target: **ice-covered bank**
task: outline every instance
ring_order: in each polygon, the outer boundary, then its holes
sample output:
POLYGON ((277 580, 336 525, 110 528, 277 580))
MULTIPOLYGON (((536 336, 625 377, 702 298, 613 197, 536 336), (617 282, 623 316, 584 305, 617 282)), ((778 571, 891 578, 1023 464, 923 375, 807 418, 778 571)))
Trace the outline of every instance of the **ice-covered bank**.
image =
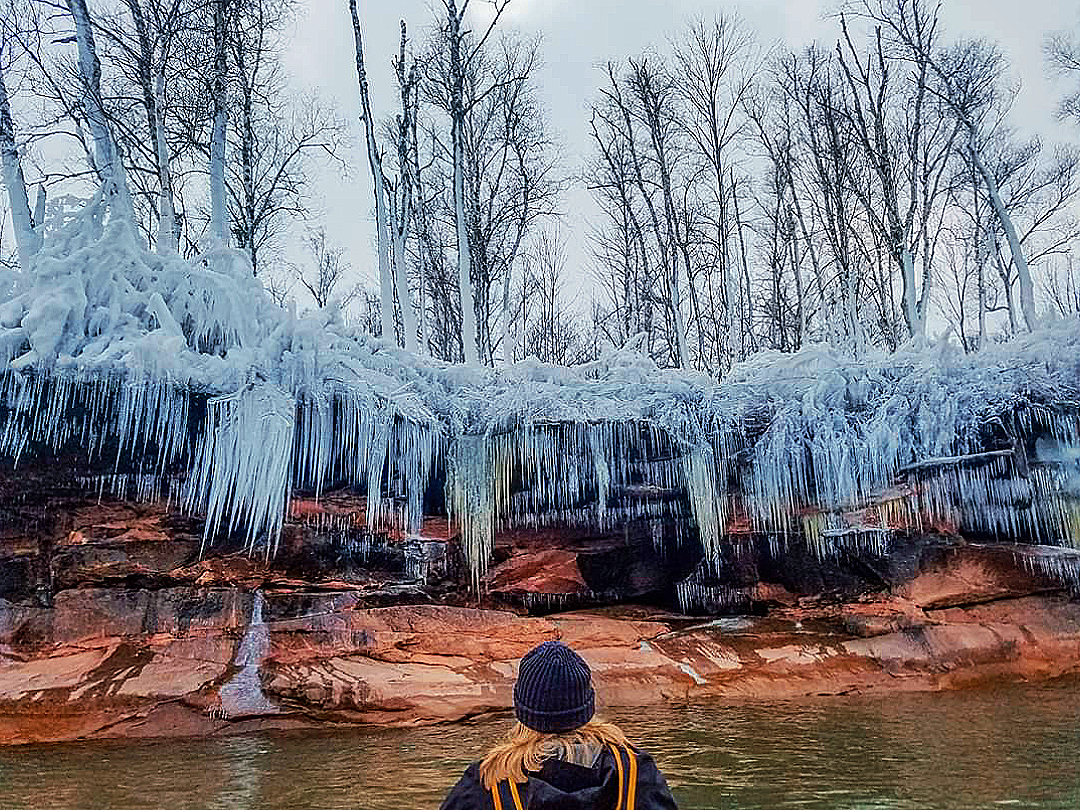
POLYGON ((966 356, 945 341, 932 349, 856 357, 826 346, 753 358, 723 379, 659 368, 628 346, 584 367, 562 368, 527 361, 495 370, 455 366, 416 356, 350 327, 333 311, 301 317, 277 307, 253 277, 242 255, 221 248, 190 261, 149 253, 97 199, 52 230, 28 272, 0 283, 0 572, 0 715, 20 739, 237 727, 236 706, 259 707, 254 722, 411 721, 465 716, 503 705, 522 641, 564 633, 591 650, 611 700, 681 698, 695 694, 800 694, 842 689, 948 685, 988 677, 1060 674, 1078 665, 1076 587, 1080 557, 1071 547, 1080 533, 1080 320, 1063 320, 1031 335, 966 356), (686 629, 686 617, 749 611, 775 622, 729 640, 726 624, 686 629), (648 619, 520 616, 632 602, 647 604, 648 619), (951 601, 917 596, 931 573, 964 593, 951 601), (475 641, 466 654, 450 652, 448 637, 475 641), (812 640, 795 623, 818 620, 812 640))
POLYGON ((759 355, 723 379, 659 368, 628 347, 586 367, 564 368, 525 362, 493 370, 449 365, 413 355, 347 326, 331 311, 301 318, 276 306, 253 277, 242 254, 222 249, 188 261, 145 251, 122 218, 111 218, 96 199, 51 234, 28 275, 17 276, 0 301, 1 453, 20 462, 47 452, 81 453, 93 475, 105 475, 114 494, 168 499, 205 519, 205 539, 240 530, 251 547, 275 551, 292 492, 347 488, 365 494, 368 530, 420 534, 426 506, 459 524, 466 563, 477 580, 488 568, 496 530, 564 524, 603 529, 678 509, 660 493, 676 493, 688 505, 692 524, 709 562, 720 563, 725 542, 736 534, 768 534, 777 544, 803 537, 824 555, 845 546, 881 548, 890 535, 946 525, 957 531, 1061 545, 1076 534, 1080 449, 1080 321, 1074 319, 968 356, 944 342, 936 349, 852 358, 822 345, 791 355, 759 355))

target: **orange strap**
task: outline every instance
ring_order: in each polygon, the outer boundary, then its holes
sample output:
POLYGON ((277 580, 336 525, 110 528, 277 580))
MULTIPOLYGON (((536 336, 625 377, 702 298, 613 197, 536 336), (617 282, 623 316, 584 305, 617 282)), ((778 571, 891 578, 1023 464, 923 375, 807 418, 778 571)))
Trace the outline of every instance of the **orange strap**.
POLYGON ((636 755, 628 748, 624 749, 627 757, 628 765, 628 773, 624 775, 622 759, 619 749, 613 745, 609 745, 614 756, 618 775, 618 789, 616 810, 623 810, 625 794, 625 810, 634 810, 636 796, 637 766, 636 755))
POLYGON ((634 810, 636 795, 637 771, 637 763, 636 756, 632 750, 628 749, 626 750, 629 763, 629 773, 627 783, 627 801, 626 810, 634 810))
MULTIPOLYGON (((624 775, 621 756, 617 748, 612 744, 610 747, 614 757, 616 765, 618 777, 618 786, 616 810, 622 810, 623 795, 625 791, 624 775)), ((496 808, 496 810, 501 810, 501 808, 496 808)))
MULTIPOLYGON (((509 787, 515 810, 524 810, 520 795, 517 786, 513 781, 505 780, 509 787)), ((498 783, 491 788, 492 797, 495 810, 503 810, 499 789, 499 785, 503 783, 498 783)))
POLYGON ((511 793, 516 810, 524 810, 523 806, 516 783, 510 780, 508 783, 510 787, 511 793))

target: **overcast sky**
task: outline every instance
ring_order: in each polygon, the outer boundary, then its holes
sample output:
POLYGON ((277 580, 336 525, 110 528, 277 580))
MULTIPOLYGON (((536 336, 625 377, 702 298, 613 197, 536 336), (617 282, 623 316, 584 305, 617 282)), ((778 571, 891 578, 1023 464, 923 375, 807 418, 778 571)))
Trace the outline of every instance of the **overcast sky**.
MULTIPOLYGON (((666 43, 694 19, 735 11, 747 22, 763 45, 803 46, 817 39, 832 44, 836 41, 835 0, 751 0, 722 4, 712 0, 514 0, 500 26, 530 36, 541 35, 543 63, 537 83, 562 149, 563 171, 577 173, 589 151, 587 108, 602 80, 597 67, 609 60, 622 60, 650 48, 666 51, 666 43)), ((330 238, 346 247, 351 264, 374 289, 376 276, 371 179, 360 143, 359 109, 352 34, 347 0, 303 0, 286 65, 298 88, 313 89, 333 103, 350 124, 349 173, 328 172, 313 183, 315 218, 324 223, 330 238)), ((1000 44, 1009 61, 1011 77, 1022 84, 1013 112, 1013 123, 1026 133, 1039 134, 1049 141, 1078 137, 1077 132, 1055 123, 1053 113, 1060 90, 1046 76, 1041 45, 1047 32, 1076 27, 1080 14, 1080 1, 1064 0, 945 0, 941 31, 945 41, 968 36, 985 37, 1000 44)), ((440 0, 358 0, 365 39, 365 51, 376 116, 391 114, 396 100, 396 84, 390 65, 398 44, 399 20, 405 19, 415 40, 425 38, 440 0)), ((563 197, 568 250, 568 292, 579 290, 588 272, 587 224, 597 216, 588 192, 577 186, 563 197)))

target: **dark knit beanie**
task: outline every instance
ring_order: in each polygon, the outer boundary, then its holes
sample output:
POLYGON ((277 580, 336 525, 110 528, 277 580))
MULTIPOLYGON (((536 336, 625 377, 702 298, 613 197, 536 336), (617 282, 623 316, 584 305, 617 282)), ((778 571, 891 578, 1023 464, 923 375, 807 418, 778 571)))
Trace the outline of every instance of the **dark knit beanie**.
POLYGON ((543 733, 557 733, 570 731, 585 725, 593 716, 595 709, 595 694, 591 682, 591 672, 585 661, 567 646, 557 641, 550 641, 537 646, 522 658, 514 691, 515 712, 519 721, 528 728, 543 733))

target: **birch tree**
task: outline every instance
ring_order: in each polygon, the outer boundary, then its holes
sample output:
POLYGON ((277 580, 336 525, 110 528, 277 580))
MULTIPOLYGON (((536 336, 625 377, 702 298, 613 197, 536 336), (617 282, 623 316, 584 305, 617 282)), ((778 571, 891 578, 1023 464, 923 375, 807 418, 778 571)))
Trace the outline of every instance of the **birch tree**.
MULTIPOLYGON (((503 330, 499 327, 509 275, 520 277, 518 258, 532 231, 543 220, 557 216, 557 201, 563 185, 536 84, 535 70, 539 62, 538 43, 511 36, 499 37, 478 50, 473 37, 466 36, 464 49, 471 55, 463 87, 464 120, 460 137, 461 154, 456 157, 453 141, 446 141, 443 122, 428 115, 424 122, 425 141, 432 148, 423 195, 428 201, 418 219, 419 242, 440 252, 447 247, 454 251, 454 281, 449 287, 441 276, 433 276, 426 292, 429 313, 452 312, 461 324, 461 252, 459 243, 455 161, 460 158, 465 238, 468 244, 469 282, 467 293, 471 297, 479 362, 494 363, 503 330), (435 239, 422 235, 433 223, 439 236, 435 239), (436 222, 419 220, 433 212, 436 222)), ((456 83, 449 38, 440 30, 425 63, 423 90, 427 109, 454 117, 456 83)), ((438 275, 446 268, 437 260, 429 268, 438 275)), ((465 327, 453 327, 464 335, 465 327)))
POLYGON ((74 22, 80 74, 85 94, 86 115, 94 145, 94 166, 109 195, 121 216, 133 219, 133 210, 122 161, 112 134, 102 100, 101 81, 101 66, 98 58, 91 17, 85 0, 67 0, 67 6, 74 22))
MULTIPOLYGON (((864 195, 863 202, 872 222, 884 239, 900 271, 902 287, 902 311, 909 335, 919 343, 926 338, 925 301, 929 299, 929 285, 923 285, 921 306, 917 296, 913 250, 911 244, 917 198, 918 160, 926 86, 924 74, 916 82, 907 136, 909 151, 906 203, 901 201, 901 177, 890 117, 895 109, 895 94, 886 60, 880 26, 875 31, 875 52, 864 61, 852 40, 846 18, 842 17, 843 43, 837 42, 838 58, 851 94, 854 130, 860 141, 878 185, 876 198, 864 195)), ((932 30, 923 36, 932 42, 932 30)))
POLYGON ((1002 199, 997 183, 979 150, 983 120, 997 80, 1004 68, 1000 52, 982 40, 960 43, 942 51, 933 49, 923 32, 936 28, 941 3, 931 7, 927 0, 864 0, 863 5, 867 17, 881 25, 907 50, 908 56, 917 66, 926 66, 925 85, 948 105, 964 133, 963 142, 986 190, 988 199, 1008 243, 1012 260, 1017 269, 1021 307, 1026 327, 1034 330, 1036 315, 1033 280, 1016 227, 1002 199))
POLYGON ((19 263, 25 273, 29 270, 31 260, 40 247, 40 234, 35 229, 35 222, 31 211, 8 93, 4 75, 14 68, 13 31, 8 30, 17 24, 15 9, 10 7, 10 3, 0 6, 5 18, 0 23, 0 162, 3 172, 3 180, 7 193, 19 263))
POLYGON ((248 253, 254 274, 261 275, 267 264, 266 254, 280 248, 281 237, 291 223, 308 216, 307 191, 311 169, 318 159, 341 166, 338 147, 344 124, 314 94, 294 101, 280 63, 281 38, 290 21, 291 3, 287 0, 232 0, 236 5, 229 32, 229 52, 234 69, 235 100, 233 104, 226 177, 229 219, 238 247, 248 253))
POLYGON ((624 139, 619 117, 611 115, 599 105, 593 105, 590 123, 591 135, 597 154, 587 167, 585 181, 599 201, 604 221, 592 234, 593 254, 596 260, 595 278, 599 285, 602 297, 597 303, 597 325, 612 345, 622 346, 635 335, 645 335, 644 349, 652 357, 654 353, 653 304, 655 280, 652 274, 652 258, 639 220, 633 170, 624 139))
POLYGON ((606 86, 600 91, 601 101, 593 106, 594 134, 600 135, 594 121, 603 120, 606 143, 600 141, 600 148, 610 169, 615 151, 624 150, 634 195, 633 205, 640 206, 640 234, 648 234, 659 295, 654 298, 664 314, 670 363, 689 368, 690 360, 685 317, 681 293, 680 264, 685 271, 692 266, 688 249, 686 207, 676 201, 676 178, 682 170, 686 152, 677 142, 678 136, 675 87, 670 75, 659 66, 658 61, 644 57, 630 60, 624 76, 612 62, 606 66, 606 86))
POLYGON ((373 178, 375 202, 382 336, 387 339, 395 339, 396 332, 393 303, 393 284, 391 273, 389 251, 387 242, 389 230, 388 226, 386 181, 376 137, 363 51, 362 31, 357 6, 357 0, 349 0, 354 35, 356 66, 359 84, 361 122, 364 128, 369 166, 373 178))
POLYGON ((227 88, 228 80, 228 17, 230 10, 230 0, 213 0, 213 37, 214 57, 212 79, 213 120, 209 154, 210 197, 211 207, 210 229, 212 237, 224 244, 228 244, 228 225, 225 175, 228 110, 227 88))
POLYGON ((696 290, 695 278, 688 276, 688 287, 699 336, 699 352, 704 352, 705 308, 697 303, 697 295, 705 295, 712 310, 722 305, 725 336, 715 335, 714 342, 726 341, 733 359, 741 359, 746 349, 746 337, 752 334, 752 304, 735 208, 739 205, 733 196, 732 172, 736 162, 733 147, 745 130, 744 102, 762 63, 751 34, 737 17, 721 15, 710 21, 697 21, 674 45, 674 67, 672 75, 683 106, 676 119, 706 171, 709 189, 700 191, 707 201, 706 215, 712 222, 712 256, 704 263, 707 268, 716 268, 720 277, 715 289, 711 271, 705 270, 701 293, 696 290))
MULTIPOLYGON (((180 245, 182 226, 177 211, 178 188, 173 165, 173 149, 166 132, 167 81, 191 85, 183 76, 185 51, 198 44, 201 7, 197 0, 121 0, 122 11, 100 15, 95 25, 105 56, 112 65, 110 120, 132 168, 128 178, 134 193, 145 200, 157 222, 151 239, 160 253, 175 253, 180 245)), ((189 141, 177 150, 178 156, 191 157, 195 145, 189 141)), ((181 95, 192 92, 189 86, 176 88, 181 95)))
POLYGON ((442 0, 445 13, 444 35, 449 56, 449 105, 453 162, 453 193, 458 255, 458 280, 461 305, 462 340, 465 364, 479 365, 477 317, 472 278, 473 266, 468 229, 468 205, 465 192, 465 137, 466 117, 477 101, 466 104, 466 80, 473 62, 478 57, 504 11, 510 5, 510 0, 492 0, 492 19, 482 36, 472 40, 465 19, 471 0, 461 0, 460 7, 456 0, 442 0))
POLYGON ((418 326, 409 283, 406 244, 410 234, 414 203, 412 154, 411 147, 418 107, 419 76, 415 63, 407 63, 407 30, 405 21, 400 21, 401 30, 399 52, 394 65, 398 83, 401 108, 394 121, 392 133, 397 159, 397 183, 386 185, 389 197, 395 286, 401 315, 405 349, 416 354, 418 350, 418 326))

